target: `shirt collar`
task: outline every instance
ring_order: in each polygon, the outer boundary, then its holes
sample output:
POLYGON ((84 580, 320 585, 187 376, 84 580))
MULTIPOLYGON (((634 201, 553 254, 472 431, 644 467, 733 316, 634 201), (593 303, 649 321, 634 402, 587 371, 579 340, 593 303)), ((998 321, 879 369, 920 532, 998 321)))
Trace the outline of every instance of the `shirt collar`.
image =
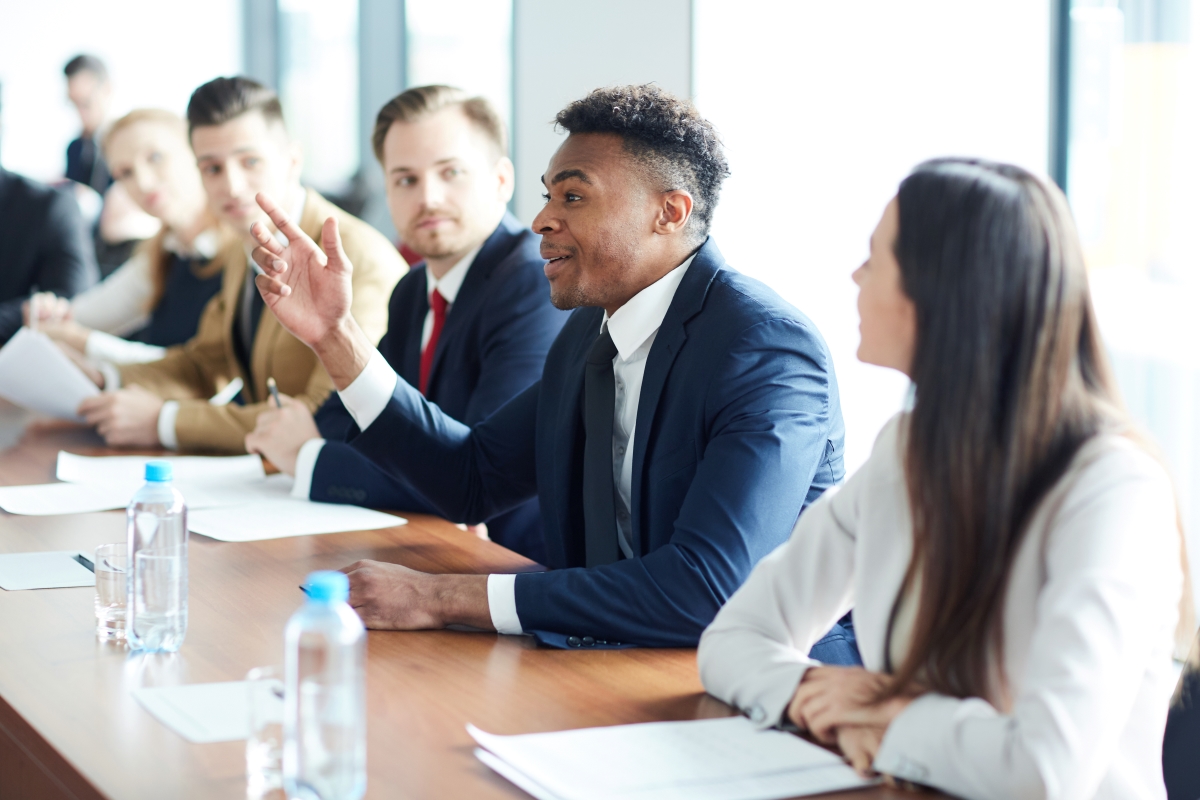
POLYGON ((426 265, 427 283, 427 296, 431 297, 434 290, 439 292, 448 304, 453 304, 469 269, 480 250, 482 244, 467 253, 448 271, 439 279, 433 280, 426 265))
POLYGON ((621 358, 626 361, 659 329, 681 281, 694 258, 694 253, 680 265, 635 295, 615 312, 611 317, 605 313, 600 330, 606 325, 621 358))
POLYGON ((210 261, 216 255, 219 248, 219 236, 217 230, 211 228, 203 231, 195 237, 190 247, 184 245, 177 235, 173 232, 167 232, 164 236, 162 245, 167 250, 183 258, 199 258, 210 261))

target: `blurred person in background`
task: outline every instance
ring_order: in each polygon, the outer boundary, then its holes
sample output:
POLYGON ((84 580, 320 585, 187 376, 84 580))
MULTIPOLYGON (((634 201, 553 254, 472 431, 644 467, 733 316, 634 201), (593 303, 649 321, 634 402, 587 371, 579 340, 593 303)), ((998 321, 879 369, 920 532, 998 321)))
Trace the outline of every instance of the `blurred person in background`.
POLYGON ((367 224, 339 210, 314 191, 301 187, 302 152, 287 132, 279 99, 273 91, 245 77, 217 78, 199 87, 191 96, 187 113, 189 136, 211 213, 238 235, 215 256, 223 271, 221 288, 205 308, 196 335, 184 344, 169 348, 162 360, 146 364, 93 367, 80 357, 81 366, 104 392, 82 403, 80 413, 113 446, 150 447, 228 453, 245 453, 244 438, 271 401, 266 381, 273 376, 280 392, 299 398, 311 412, 321 406, 332 391, 332 381, 309 348, 285 331, 264 304, 248 265, 252 222, 269 222, 254 200, 261 191, 281 198, 310 236, 321 237, 322 228, 336 218, 348 252, 355 255, 353 316, 376 342, 387 329, 387 298, 406 268, 394 246, 367 224), (208 400, 236 378, 244 385, 235 402, 217 406, 208 400))
POLYGON ((98 276, 94 255, 78 205, 67 192, 36 182, 0 167, 0 344, 6 343, 22 324, 22 305, 35 290, 44 289, 69 298, 94 284, 98 276))
MULTIPOLYGON (((488 101, 447 86, 413 87, 387 103, 378 113, 372 140, 376 156, 384 170, 388 204, 395 227, 423 260, 399 282, 390 300, 388 332, 378 346, 391 367, 450 417, 473 426, 539 379, 548 350, 569 315, 553 307, 539 249, 540 238, 506 212, 515 185, 504 123, 488 101)), ((413 507, 411 493, 347 442, 361 432, 337 395, 333 395, 314 419, 302 403, 284 397, 284 408, 265 411, 246 441, 248 451, 263 453, 281 470, 296 477, 293 494, 312 500, 437 513, 433 506, 413 507)), ((540 563, 545 558, 538 501, 534 498, 486 521, 490 538, 540 563)))
POLYGON ((81 54, 71 59, 64 68, 68 98, 77 111, 82 131, 67 147, 65 177, 76 184, 76 196, 86 221, 91 225, 97 263, 102 279, 127 261, 137 245, 157 233, 159 223, 153 216, 145 214, 121 184, 116 185, 100 144, 111 109, 112 86, 106 65, 95 55, 81 54))
POLYGON ((221 286, 221 263, 213 261, 220 243, 220 227, 208 207, 206 195, 187 136, 186 122, 167 110, 145 109, 132 111, 112 124, 102 139, 102 153, 118 184, 139 208, 163 223, 159 233, 139 246, 130 260, 98 285, 69 301, 47 292, 35 297, 25 310, 37 309, 37 326, 53 338, 83 352, 89 359, 117 364, 149 362, 163 358, 166 347, 183 343, 195 336, 203 310, 221 286))

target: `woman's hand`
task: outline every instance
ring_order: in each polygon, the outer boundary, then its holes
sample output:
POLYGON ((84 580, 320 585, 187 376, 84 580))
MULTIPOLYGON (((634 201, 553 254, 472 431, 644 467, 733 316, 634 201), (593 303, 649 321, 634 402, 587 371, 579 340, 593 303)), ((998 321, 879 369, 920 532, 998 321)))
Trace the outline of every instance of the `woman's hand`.
POLYGON ((874 727, 854 726, 844 726, 837 729, 837 744, 843 756, 861 777, 868 778, 876 776, 873 766, 874 759, 880 748, 885 731, 874 727))

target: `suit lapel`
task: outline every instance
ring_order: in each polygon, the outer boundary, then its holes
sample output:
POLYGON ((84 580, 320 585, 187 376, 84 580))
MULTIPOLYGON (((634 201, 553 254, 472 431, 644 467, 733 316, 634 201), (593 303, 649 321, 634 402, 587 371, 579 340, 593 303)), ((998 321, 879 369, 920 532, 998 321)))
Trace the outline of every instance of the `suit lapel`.
MULTIPOLYGON (((549 411, 555 423, 544 428, 553 437, 555 488, 552 498, 543 497, 542 502, 553 502, 560 529, 566 534, 561 538, 563 566, 586 566, 582 502, 583 451, 584 431, 582 413, 582 397, 586 356, 599 333, 603 310, 594 308, 578 311, 582 332, 562 359, 562 375, 558 382, 563 392, 549 411)), ((555 543, 547 536, 547 548, 553 547, 555 543)))
POLYGON ((226 334, 224 344, 226 363, 231 366, 236 375, 242 379, 246 398, 254 391, 251 380, 236 353, 234 343, 236 334, 235 327, 240 305, 241 289, 243 285, 248 264, 244 244, 240 239, 230 243, 223 273, 222 294, 224 311, 223 326, 226 334))
MULTIPOLYGON (((414 274, 411 296, 405 299, 408 312, 406 338, 403 344, 403 353, 397 355, 403 362, 397 370, 407 382, 416 387, 419 381, 423 331, 425 319, 429 310, 428 299, 428 275, 426 267, 422 266, 414 274)), ((399 320, 395 320, 391 323, 404 324, 399 320)))
POLYGON ((506 213, 500 224, 483 244, 469 267, 454 301, 449 310, 435 351, 429 378, 429 388, 431 395, 438 380, 447 345, 464 327, 468 326, 475 310, 484 299, 486 283, 497 266, 512 250, 514 241, 521 228, 520 224, 510 215, 506 213))
POLYGON ((643 544, 639 525, 642 477, 644 472, 647 443, 658 405, 672 366, 687 338, 685 324, 702 310, 709 287, 718 270, 723 267, 724 261, 711 238, 698 251, 677 289, 648 355, 639 402, 634 436, 631 496, 634 543, 634 552, 643 553, 643 544))

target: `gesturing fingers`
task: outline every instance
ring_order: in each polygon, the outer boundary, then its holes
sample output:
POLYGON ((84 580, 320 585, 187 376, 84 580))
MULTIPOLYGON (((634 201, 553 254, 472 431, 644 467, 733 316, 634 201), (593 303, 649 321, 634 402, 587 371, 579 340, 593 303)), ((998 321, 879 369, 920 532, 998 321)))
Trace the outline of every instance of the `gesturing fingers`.
POLYGON ((265 274, 255 277, 255 283, 265 301, 269 304, 276 299, 289 296, 292 291, 291 287, 282 281, 278 279, 265 274))
POLYGON ((350 271, 351 265, 343 247, 336 218, 331 216, 324 223, 322 229, 322 245, 329 265, 340 271, 350 271))
POLYGON ((260 192, 256 196, 257 203, 268 216, 276 227, 288 240, 292 244, 304 241, 311 243, 311 240, 267 194, 260 192))

